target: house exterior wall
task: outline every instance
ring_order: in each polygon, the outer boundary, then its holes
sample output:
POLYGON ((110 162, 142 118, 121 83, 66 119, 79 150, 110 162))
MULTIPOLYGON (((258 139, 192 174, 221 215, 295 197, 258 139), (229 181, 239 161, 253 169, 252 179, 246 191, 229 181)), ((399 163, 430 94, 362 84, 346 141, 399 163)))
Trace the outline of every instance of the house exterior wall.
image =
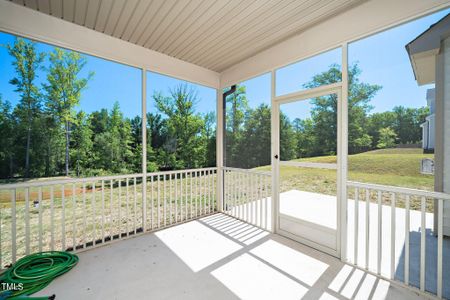
MULTIPOLYGON (((446 38, 442 43, 444 59, 443 85, 442 102, 443 119, 442 120, 442 162, 443 166, 442 173, 442 192, 446 193, 450 193, 450 38, 446 38)), ((444 235, 450 236, 450 205, 449 201, 444 201, 444 235)), ((438 102, 439 98, 437 98, 438 102)))
POLYGON ((422 131, 422 149, 428 149, 428 145, 429 143, 428 138, 428 134, 429 124, 427 120, 421 125, 422 131))
MULTIPOLYGON (((435 99, 435 124, 435 132, 436 136, 435 143, 435 191, 439 192, 450 193, 450 37, 442 41, 440 54, 436 56, 435 99)), ((450 205, 449 201, 444 201, 443 214, 443 234, 450 237, 450 205)), ((437 218, 434 218, 434 229, 437 230, 437 218)), ((435 201, 434 213, 437 215, 437 202, 435 201)))
POLYGON ((434 149, 435 145, 435 115, 433 114, 427 117, 428 130, 428 148, 426 149, 434 149))

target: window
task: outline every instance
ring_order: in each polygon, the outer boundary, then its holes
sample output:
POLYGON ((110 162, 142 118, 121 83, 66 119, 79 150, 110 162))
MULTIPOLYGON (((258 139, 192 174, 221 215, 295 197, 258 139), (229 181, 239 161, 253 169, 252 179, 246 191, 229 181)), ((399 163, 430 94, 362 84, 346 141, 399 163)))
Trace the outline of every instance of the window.
POLYGON ((334 83, 341 81, 341 58, 342 52, 341 48, 337 48, 300 61, 276 70, 276 95, 278 96, 306 89, 334 83))
POLYGON ((78 176, 82 177, 109 174, 141 172, 141 131, 139 123, 141 118, 141 71, 135 68, 102 59, 1 33, 0 40, 4 47, 0 47, 0 63, 3 71, 0 75, 0 105, 1 121, 0 178, 54 177, 59 176, 78 176), (17 66, 25 61, 25 71, 21 74, 17 66), (25 76, 31 78, 30 82, 24 80, 25 76))
POLYGON ((147 112, 147 122, 148 140, 147 151, 148 171, 162 170, 189 169, 205 167, 212 167, 216 165, 216 90, 152 72, 147 72, 147 87, 148 91, 147 112))
POLYGON ((244 168, 246 169, 251 168, 261 167, 270 169, 270 155, 271 151, 270 147, 271 143, 270 138, 271 110, 270 105, 271 99, 270 85, 271 78, 270 74, 265 74, 258 77, 242 82, 236 86, 236 91, 226 98, 225 159, 225 166, 229 167, 244 168))
POLYGON ((435 90, 434 81, 420 82, 417 72, 413 70, 411 57, 405 47, 448 13, 448 11, 443 11, 433 15, 414 21, 349 44, 349 148, 349 180, 430 190, 434 190, 434 179, 432 173, 432 166, 434 159, 435 126, 434 121, 435 90))

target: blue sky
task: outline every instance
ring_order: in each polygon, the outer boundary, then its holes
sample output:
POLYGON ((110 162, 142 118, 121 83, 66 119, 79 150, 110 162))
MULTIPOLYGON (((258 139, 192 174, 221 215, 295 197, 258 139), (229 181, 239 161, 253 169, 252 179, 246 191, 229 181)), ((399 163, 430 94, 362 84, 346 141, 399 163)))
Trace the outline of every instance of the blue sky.
MULTIPOLYGON (((418 87, 415 81, 408 57, 404 46, 431 25, 447 14, 450 10, 446 10, 437 13, 355 42, 349 45, 349 59, 350 63, 358 62, 362 72, 360 79, 364 82, 381 85, 383 88, 372 101, 374 108, 373 112, 389 110, 398 105, 410 107, 420 107, 425 105, 425 92, 430 86, 418 87)), ((111 108, 114 102, 118 101, 124 114, 129 117, 141 114, 141 70, 87 55, 87 64, 81 76, 86 76, 89 71, 94 71, 95 74, 88 87, 82 94, 80 109, 90 112, 106 107, 111 108)), ((326 70, 331 63, 341 63, 340 55, 341 49, 336 49, 323 54, 285 67, 277 71, 277 95, 299 90, 313 75, 326 70)), ((4 47, 0 47, 0 92, 3 98, 14 104, 18 102, 19 98, 12 85, 8 83, 14 73, 11 58, 4 47)), ((266 74, 241 83, 247 87, 247 97, 252 108, 262 103, 270 104, 270 74, 266 74)), ((155 107, 150 97, 154 91, 166 92, 183 81, 156 73, 149 72, 147 76, 147 85, 149 100, 147 105, 149 111, 154 111, 155 107)), ((196 108, 198 112, 203 113, 216 110, 215 99, 216 95, 214 90, 200 85, 190 84, 197 89, 199 101, 196 108)), ((286 112, 291 119, 308 116, 310 107, 302 102, 284 106, 286 112)), ((0 32, 0 44, 14 43, 14 36, 0 32)), ((45 52, 51 51, 53 47, 37 42, 37 50, 45 52)), ((45 71, 40 71, 38 81, 39 85, 45 81, 45 71)), ((47 61, 44 66, 48 65, 47 61)))
MULTIPOLYGON (((105 108, 111 109, 115 101, 119 102, 121 109, 126 117, 132 117, 141 114, 141 70, 136 68, 113 62, 88 55, 85 55, 87 63, 80 76, 87 76, 90 70, 95 72, 94 76, 89 83, 87 88, 82 93, 80 104, 77 109, 82 109, 87 112, 91 112, 105 108)), ((12 60, 5 47, 0 47, 0 90, 3 100, 7 100, 15 105, 19 100, 19 96, 14 90, 14 86, 8 83, 14 73, 14 69, 12 65, 12 60)), ((154 103, 151 100, 151 95, 156 91, 160 91, 166 93, 172 88, 184 81, 148 71, 147 78, 148 111, 155 111, 154 103)), ((216 110, 216 93, 214 89, 191 83, 186 83, 196 88, 198 95, 198 103, 195 111, 202 113, 216 110)), ((14 44, 15 37, 4 33, 0 33, 0 45, 14 44)), ((53 47, 42 43, 36 44, 38 50, 44 52, 49 52, 53 50, 53 47)), ((45 70, 41 70, 36 84, 40 85, 46 81, 46 75, 45 70)), ((44 64, 44 68, 48 66, 47 59, 44 64)))
MULTIPOLYGON (((373 112, 379 112, 389 110, 398 105, 409 107, 420 107, 426 105, 425 94, 430 85, 419 87, 416 83, 407 53, 404 46, 436 22, 449 13, 450 8, 426 17, 416 20, 349 44, 349 64, 357 62, 362 72, 360 80, 367 83, 380 85, 383 87, 374 98, 371 103, 374 107, 373 112)), ((313 75, 327 70, 330 64, 335 63, 341 64, 341 49, 336 49, 317 56, 298 62, 277 70, 277 95, 298 91, 302 89, 302 85, 310 80, 313 75)), ((270 89, 260 88, 256 82, 263 82, 267 79, 270 86, 270 73, 260 76, 265 79, 255 78, 242 83, 247 86, 247 95, 252 107, 263 101, 270 104, 270 89)), ((299 102, 290 104, 282 105, 281 109, 292 120, 297 117, 303 118, 309 116, 310 106, 307 102, 299 102)))

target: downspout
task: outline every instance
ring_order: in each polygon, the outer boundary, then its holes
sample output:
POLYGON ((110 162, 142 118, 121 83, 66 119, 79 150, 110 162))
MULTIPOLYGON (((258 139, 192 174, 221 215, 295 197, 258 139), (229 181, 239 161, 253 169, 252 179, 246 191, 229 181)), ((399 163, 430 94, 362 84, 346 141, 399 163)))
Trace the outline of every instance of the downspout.
POLYGON ((226 162, 226 97, 236 92, 236 85, 232 85, 230 89, 227 91, 223 93, 222 108, 223 106, 223 121, 222 119, 223 125, 223 131, 224 131, 222 135, 223 137, 223 166, 227 167, 226 162))
MULTIPOLYGON (((227 96, 228 96, 232 94, 236 91, 236 85, 232 85, 230 89, 227 91, 223 93, 222 106, 222 129, 223 131, 221 137, 222 135, 222 166, 225 167, 227 166, 226 161, 226 100, 227 96)), ((222 196, 225 194, 225 172, 222 168, 220 171, 222 175, 222 196)), ((224 197, 222 197, 221 202, 222 202, 222 206, 223 210, 227 210, 227 207, 224 206, 224 197)))

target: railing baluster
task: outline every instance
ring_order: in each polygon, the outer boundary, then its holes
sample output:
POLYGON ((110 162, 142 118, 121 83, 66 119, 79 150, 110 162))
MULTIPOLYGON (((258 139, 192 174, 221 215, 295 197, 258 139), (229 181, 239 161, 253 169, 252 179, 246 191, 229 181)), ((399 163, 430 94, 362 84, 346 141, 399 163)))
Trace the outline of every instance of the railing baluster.
POLYGON ((198 204, 199 196, 199 191, 198 182, 199 174, 196 170, 195 175, 195 197, 196 195, 195 204, 195 217, 198 217, 198 212, 199 202, 198 204))
POLYGON ((409 272, 410 250, 410 200, 410 196, 406 194, 405 205, 405 256, 404 269, 405 267, 404 274, 404 278, 405 284, 409 285, 409 272))
POLYGON ((391 279, 395 280, 395 255, 395 238, 396 226, 395 222, 396 222, 395 218, 396 212, 396 194, 392 192, 391 197, 391 279))
POLYGON ((150 178, 151 184, 151 198, 150 196, 151 202, 151 209, 150 207, 151 213, 150 220, 151 226, 151 230, 155 229, 154 228, 154 178, 153 180, 154 176, 152 174, 150 178))
POLYGON ((61 240, 62 238, 61 245, 62 251, 65 251, 66 246, 65 245, 66 240, 65 233, 65 185, 63 184, 61 188, 62 206, 62 222, 61 226, 62 230, 61 240))
MULTIPOLYGON (((86 203, 86 184, 87 183, 83 182, 83 248, 86 248, 87 239, 86 234, 87 236, 87 228, 86 203)), ((53 189, 52 191, 52 204, 53 202, 53 189)), ((53 210, 53 204, 52 206, 52 212, 53 210)), ((52 245, 52 249, 53 251, 53 247, 52 245)), ((52 218, 53 220, 53 216, 52 215, 52 218)), ((53 214, 53 212, 51 213, 53 214)), ((53 241, 53 238, 52 239, 53 241)))
POLYGON ((38 208, 39 210, 38 215, 39 213, 38 220, 38 231, 39 239, 38 246, 39 252, 42 252, 43 246, 43 216, 42 218, 43 212, 43 206, 42 187, 39 187, 38 192, 38 208))
POLYGON ((260 213, 260 219, 259 226, 262 227, 263 227, 263 179, 262 175, 258 175, 259 179, 259 189, 258 187, 259 194, 258 192, 259 197, 258 201, 260 213))
POLYGON ((239 218, 239 172, 233 171, 234 175, 234 180, 233 184, 234 192, 233 191, 234 197, 234 216, 237 218, 239 218))
POLYGON ((202 171, 199 171, 198 183, 198 187, 199 205, 199 216, 201 217, 203 214, 204 213, 203 210, 204 201, 203 196, 203 192, 202 179, 203 181, 202 171))
POLYGON ((169 211, 169 225, 173 224, 172 223, 172 212, 173 214, 172 205, 172 174, 169 174, 169 191, 168 189, 169 195, 168 199, 169 211))
POLYGON ((224 201, 224 212, 228 214, 228 199, 229 195, 228 190, 229 182, 227 174, 228 173, 227 170, 225 170, 223 171, 224 175, 223 177, 224 179, 224 185, 223 183, 224 189, 224 197, 223 195, 224 201))
POLYGON ((207 176, 206 170, 203 171, 202 183, 202 187, 203 193, 202 191, 203 199, 203 214, 206 215, 207 213, 207 179, 206 175, 207 176))
POLYGON ((438 215, 437 213, 438 221, 438 225, 437 232, 438 230, 437 245, 437 297, 442 299, 442 295, 443 267, 443 213, 443 201, 442 199, 438 199, 438 215))
POLYGON ((126 221, 125 226, 126 224, 126 235, 128 238, 129 234, 129 178, 126 178, 126 209, 125 213, 126 221))
POLYGON ((192 220, 193 216, 193 210, 194 206, 193 199, 193 172, 190 172, 190 217, 192 220))
POLYGON ((251 174, 252 180, 252 187, 253 185, 252 192, 252 200, 253 198, 252 205, 252 213, 253 225, 257 226, 257 181, 255 175, 251 174))
POLYGON ((231 171, 229 171, 228 176, 228 187, 227 191, 228 195, 228 206, 229 214, 232 215, 233 215, 233 195, 232 191, 233 187, 233 177, 234 173, 231 171))
POLYGON ((72 246, 74 252, 76 249, 76 208, 75 189, 75 183, 73 183, 72 186, 72 209, 73 207, 72 214, 72 246))
POLYGON ((54 209, 54 185, 50 186, 50 229, 51 249, 50 247, 51 251, 54 251, 55 249, 55 235, 54 222, 55 218, 54 209))
POLYGON ((163 207, 164 205, 163 212, 163 225, 165 228, 166 224, 166 205, 166 176, 164 173, 163 178, 163 207))
POLYGON ((426 257, 426 198, 422 196, 421 199, 421 227, 420 260, 420 289, 421 291, 425 291, 425 279, 426 257))
POLYGON ((161 225, 161 209, 160 188, 160 178, 161 178, 158 174, 157 176, 157 202, 158 206, 157 213, 157 227, 158 229, 161 225))
POLYGON ((213 192, 212 185, 213 172, 211 169, 208 173, 208 210, 209 214, 211 214, 211 210, 212 192, 213 192))
POLYGON ((184 217, 183 215, 184 211, 183 206, 184 199, 183 188, 183 177, 185 173, 183 172, 181 172, 180 175, 180 203, 179 201, 180 206, 179 211, 180 209, 180 222, 182 222, 184 221, 184 217))
POLYGON ((16 205, 17 193, 17 189, 15 189, 13 193, 11 195, 11 260, 13 264, 16 262, 16 251, 17 247, 16 242, 16 205))
POLYGON ((122 182, 119 178, 118 183, 118 238, 121 239, 122 237, 122 218, 121 214, 122 208, 122 190, 121 185, 122 187, 122 182))
POLYGON ((354 259, 354 264, 357 265, 358 263, 358 237, 359 232, 358 228, 359 224, 359 189, 355 187, 355 192, 354 211, 354 259))
POLYGON ((114 182, 112 178, 110 181, 110 193, 109 212, 109 227, 110 241, 112 241, 114 236, 113 227, 113 194, 114 182))
POLYGON ((268 181, 269 178, 270 180, 270 177, 266 176, 264 181, 265 183, 265 191, 264 208, 264 227, 267 231, 268 229, 268 204, 269 198, 268 200, 269 195, 269 191, 268 186, 269 186, 268 181))
POLYGON ((241 171, 239 174, 239 179, 240 183, 239 184, 240 192, 239 211, 239 218, 243 220, 244 218, 244 202, 243 200, 245 199, 244 190, 244 179, 245 177, 243 173, 241 171))
POLYGON ((92 197, 91 201, 92 205, 92 211, 93 229, 93 246, 97 245, 96 244, 96 205, 96 183, 94 182, 92 182, 92 197))
POLYGON ((30 189, 26 187, 24 197, 25 195, 25 254, 28 255, 30 254, 30 219, 29 212, 30 206, 29 208, 30 189))
MULTIPOLYGON (((136 227, 137 209, 137 190, 136 181, 136 177, 134 177, 134 183, 133 181, 134 187, 134 206, 133 211, 134 209, 133 225, 134 229, 134 233, 136 236, 136 227)), ((144 197, 142 200, 145 201, 144 197)), ((144 186, 143 183, 142 186, 144 186)), ((144 227, 145 226, 141 227, 144 228, 144 227)), ((145 223, 145 220, 144 221, 145 223)))
POLYGON ((175 223, 178 223, 178 175, 180 174, 176 173, 175 174, 175 178, 174 183, 175 187, 175 223))
POLYGON ((378 191, 377 195, 378 209, 378 229, 377 234, 378 238, 377 257, 377 274, 380 275, 381 273, 381 269, 382 249, 382 204, 381 206, 382 200, 382 195, 381 191, 378 191))
POLYGON ((246 205, 247 207, 246 212, 245 221, 251 223, 251 213, 252 197, 251 199, 252 193, 252 187, 251 176, 248 172, 247 175, 246 173, 247 177, 248 185, 246 189, 247 193, 246 193, 247 198, 245 206, 246 205))
POLYGON ((365 269, 368 270, 369 268, 369 257, 370 251, 369 247, 370 243, 370 236, 369 238, 370 230, 370 190, 366 188, 366 215, 365 234, 365 253, 366 251, 365 260, 365 269))
POLYGON ((102 243, 105 243, 104 222, 105 224, 105 205, 104 188, 104 180, 102 180, 101 183, 101 212, 102 216, 101 223, 101 235, 102 243))
POLYGON ((184 197, 185 206, 184 211, 185 209, 185 220, 188 220, 189 216, 188 218, 188 174, 186 171, 185 176, 185 199, 184 197))

